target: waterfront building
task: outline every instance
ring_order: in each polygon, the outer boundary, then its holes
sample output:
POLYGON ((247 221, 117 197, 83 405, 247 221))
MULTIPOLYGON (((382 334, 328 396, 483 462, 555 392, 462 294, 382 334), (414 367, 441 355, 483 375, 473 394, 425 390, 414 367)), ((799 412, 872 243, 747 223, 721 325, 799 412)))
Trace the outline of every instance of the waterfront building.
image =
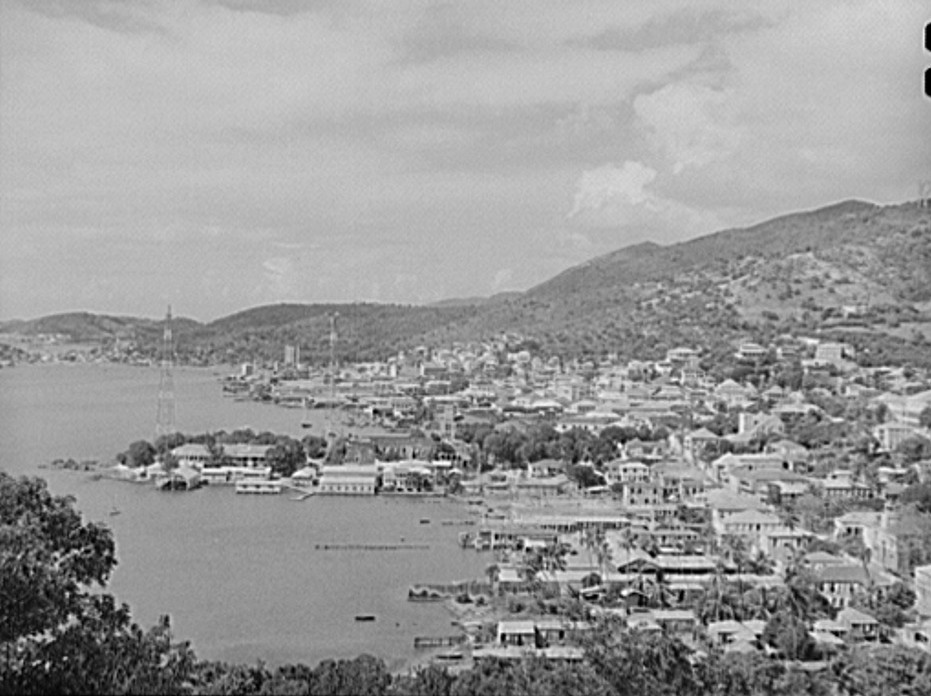
POLYGON ((265 479, 247 479, 238 480, 235 484, 235 490, 237 494, 278 494, 281 492, 283 485, 281 481, 276 481, 265 479))
POLYGON ((371 465, 338 465, 322 467, 318 489, 318 493, 322 495, 374 495, 376 491, 378 474, 376 468, 371 465))
POLYGON ((200 472, 196 469, 190 466, 183 464, 170 471, 162 471, 156 474, 153 478, 154 484, 161 490, 182 490, 189 491, 198 488, 202 483, 200 472))
POLYGON ((220 466, 218 467, 204 467, 200 469, 200 474, 204 482, 210 484, 233 485, 242 480, 257 480, 268 479, 272 473, 271 466, 259 467, 220 466))
MULTIPOLYGON (((237 444, 220 444, 219 448, 221 457, 227 462, 227 466, 242 468, 263 468, 266 464, 267 452, 271 445, 237 444)), ((199 443, 187 443, 173 449, 171 453, 179 462, 189 464, 196 467, 207 467, 215 458, 206 445, 199 443)))

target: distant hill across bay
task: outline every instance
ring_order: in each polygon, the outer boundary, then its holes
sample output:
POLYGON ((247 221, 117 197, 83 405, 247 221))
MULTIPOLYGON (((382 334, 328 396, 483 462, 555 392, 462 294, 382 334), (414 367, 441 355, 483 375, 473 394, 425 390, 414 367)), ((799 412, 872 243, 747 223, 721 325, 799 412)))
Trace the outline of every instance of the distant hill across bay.
MULTIPOLYGON (((324 363, 329 355, 329 312, 339 312, 339 351, 341 361, 382 359, 401 350, 489 340, 507 334, 515 345, 524 344, 543 353, 595 357, 609 353, 655 359, 675 345, 701 345, 710 353, 731 351, 736 340, 749 339, 768 342, 785 333, 834 336, 869 351, 875 361, 907 362, 924 340, 931 346, 931 210, 914 202, 885 206, 852 200, 809 211, 791 213, 747 228, 727 230, 667 246, 647 242, 623 248, 579 264, 526 291, 440 301, 424 306, 366 303, 334 304, 279 304, 255 307, 206 323, 180 318, 173 322, 179 357, 212 362, 280 359, 285 344, 300 344, 303 358, 324 363)), ((161 321, 81 312, 0 323, 0 333, 61 334, 78 341, 132 340, 154 355, 161 335, 161 321)))

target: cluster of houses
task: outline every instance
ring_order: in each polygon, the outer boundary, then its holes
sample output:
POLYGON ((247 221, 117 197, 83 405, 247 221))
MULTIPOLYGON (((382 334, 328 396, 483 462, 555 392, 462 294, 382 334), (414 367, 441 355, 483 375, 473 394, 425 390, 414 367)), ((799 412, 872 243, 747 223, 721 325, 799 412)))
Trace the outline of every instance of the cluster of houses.
MULTIPOLYGON (((698 369, 697 351, 676 348, 662 364, 582 365, 576 374, 551 374, 543 384, 532 381, 539 373, 527 370, 521 387, 508 394, 507 383, 481 387, 481 404, 473 400, 474 387, 457 394, 434 397, 435 403, 451 404, 460 424, 490 405, 508 420, 495 426, 506 430, 542 419, 560 432, 581 428, 596 436, 611 426, 665 428, 669 435, 659 440, 633 440, 618 446, 617 458, 592 466, 605 484, 580 490, 562 461, 531 461, 521 470, 499 468, 477 475, 467 471, 461 483, 466 495, 509 510, 504 519, 485 519, 481 529, 462 535, 463 544, 506 554, 497 566, 496 591, 503 594, 526 592, 531 584, 516 552, 558 544, 571 547, 566 566, 540 571, 533 582, 556 594, 596 598, 612 592, 624 597, 629 626, 697 636, 731 650, 761 649, 762 621, 701 621, 691 607, 721 575, 749 589, 772 590, 784 585, 784 572, 791 563, 804 563, 834 617, 812 623, 809 634, 823 651, 858 641, 896 640, 931 651, 931 574, 926 539, 931 538, 931 517, 899 506, 898 499, 908 482, 926 480, 931 461, 905 462, 894 455, 870 477, 850 466, 850 442, 808 447, 790 437, 800 418, 841 425, 843 417, 827 413, 813 394, 862 404, 878 418, 865 424, 870 456, 893 455, 906 439, 931 439, 927 415, 931 407, 931 385, 926 376, 892 368, 858 368, 844 344, 815 343, 800 362, 805 374, 818 377, 816 389, 792 390, 771 384, 763 389, 729 379, 714 383, 698 369), (910 616, 916 620, 895 632, 863 609, 863 597, 881 598, 900 583, 913 587, 919 598, 910 616), (833 529, 810 529, 788 512, 804 495, 852 509, 833 518, 833 529), (644 578, 662 586, 664 608, 645 609, 644 578), (744 568, 722 549, 737 538, 756 568, 744 568), (721 413, 737 416, 735 431, 717 434, 706 425, 721 413), (584 543, 585 530, 599 529, 608 552, 594 553, 584 543), (839 552, 807 551, 814 541, 832 543, 839 552), (682 510, 704 522, 682 523, 682 510)), ((547 656, 531 622, 500 623, 498 645, 483 647, 478 655, 508 657, 522 641, 547 656)), ((737 349, 737 360, 755 360, 773 350, 745 343, 737 349)), ((794 360, 805 353, 786 351, 794 360)))
MULTIPOLYGON (((341 367, 334 381, 292 365, 273 380, 244 371, 244 381, 266 382, 267 392, 282 405, 334 405, 396 431, 347 439, 342 464, 310 462, 286 481, 274 481, 262 446, 227 445, 223 466, 212 466, 205 447, 189 444, 172 451, 184 470, 215 484, 234 484, 240 492, 277 492, 287 485, 325 495, 440 495, 452 489, 482 510, 482 524, 460 539, 464 545, 500 554, 494 586, 496 594, 523 593, 531 583, 554 594, 590 598, 620 596, 629 625, 695 637, 735 650, 761 649, 760 621, 702 621, 692 607, 720 577, 747 589, 775 590, 784 584, 785 568, 801 561, 813 575, 819 592, 836 614, 809 627, 813 639, 826 649, 852 641, 889 640, 892 634, 856 602, 867 593, 877 596, 903 582, 919 595, 911 622, 897 634, 897 640, 931 651, 931 565, 924 539, 931 538, 931 517, 900 507, 898 499, 908 482, 926 479, 931 462, 905 462, 896 454, 904 441, 931 437, 927 415, 931 410, 931 381, 917 370, 859 367, 846 344, 801 339, 764 347, 747 341, 735 347, 734 363, 759 367, 761 361, 793 363, 811 382, 804 388, 715 379, 701 369, 700 351, 685 347, 672 349, 662 361, 566 361, 507 350, 507 342, 430 351, 425 348, 384 362, 341 367), (581 487, 564 460, 544 459, 515 467, 476 458, 476 448, 458 437, 466 427, 485 424, 495 432, 526 432, 542 421, 559 433, 580 430, 596 437, 611 427, 663 433, 663 437, 626 439, 606 461, 575 463, 595 473, 600 484, 581 487), (850 465, 850 442, 807 446, 792 436, 799 421, 844 425, 844 416, 825 412, 825 401, 860 404, 873 418, 860 423, 870 458, 888 453, 888 463, 868 477, 850 465), (798 501, 813 497, 850 510, 833 518, 833 529, 811 528, 789 513, 798 501), (531 580, 521 565, 522 552, 558 544, 570 549, 563 566, 543 569, 531 580), (809 551, 815 539, 861 553, 809 551), (724 550, 735 541, 745 550, 740 558, 724 550), (600 536, 600 550, 585 542, 595 530, 600 536), (647 595, 662 592, 661 607, 647 595), (412 435, 403 425, 416 425, 421 432, 412 435), (719 428, 721 419, 730 419, 734 427, 719 428)), ((500 623, 496 639, 476 655, 506 657, 529 647, 555 659, 576 659, 571 638, 580 626, 554 640, 554 627, 524 620, 500 623)))

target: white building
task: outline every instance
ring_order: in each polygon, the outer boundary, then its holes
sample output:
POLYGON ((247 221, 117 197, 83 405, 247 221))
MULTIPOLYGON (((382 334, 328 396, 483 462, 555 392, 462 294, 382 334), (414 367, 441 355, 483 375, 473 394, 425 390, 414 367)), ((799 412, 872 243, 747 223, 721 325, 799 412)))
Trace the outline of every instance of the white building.
POLYGON ((375 495, 377 479, 377 471, 375 466, 369 465, 339 465, 322 467, 318 489, 318 493, 322 495, 375 495))

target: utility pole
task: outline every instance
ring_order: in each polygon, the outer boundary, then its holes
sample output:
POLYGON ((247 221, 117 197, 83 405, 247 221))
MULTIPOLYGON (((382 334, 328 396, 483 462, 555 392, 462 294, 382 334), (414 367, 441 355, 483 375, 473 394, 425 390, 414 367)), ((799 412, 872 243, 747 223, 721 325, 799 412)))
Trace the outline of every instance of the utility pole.
POLYGON ((918 189, 919 197, 918 204, 920 208, 926 208, 931 207, 931 180, 922 180, 918 182, 918 189))
POLYGON ((156 438, 176 432, 176 418, 173 370, 174 342, 173 344, 171 305, 167 309, 159 358, 161 371, 158 397, 156 427, 156 438))
POLYGON ((327 313, 330 327, 329 338, 329 363, 330 403, 328 407, 328 435, 334 442, 339 438, 335 426, 332 421, 336 405, 336 392, 335 383, 337 371, 336 354, 336 346, 338 338, 337 323, 339 316, 338 312, 327 313))

